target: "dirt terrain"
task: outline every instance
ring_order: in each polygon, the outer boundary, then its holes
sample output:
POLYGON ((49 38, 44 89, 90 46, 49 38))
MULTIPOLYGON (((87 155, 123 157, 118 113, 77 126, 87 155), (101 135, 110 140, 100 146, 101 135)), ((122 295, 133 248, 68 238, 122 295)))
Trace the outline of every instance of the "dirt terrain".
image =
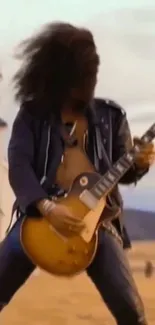
MULTIPOLYGON (((3 312, 0 317, 0 324, 3 325, 72 325, 114 325, 115 323, 94 287, 85 274, 83 274, 71 280, 64 280, 55 278, 39 271, 37 275, 34 274, 27 283, 16 295, 10 304, 3 312)), ((144 301, 150 325, 155 325, 155 274, 149 279, 144 277, 144 264, 146 260, 151 259, 154 263, 155 259, 155 243, 147 243, 143 244, 133 245, 133 249, 129 255, 135 278, 144 301)))

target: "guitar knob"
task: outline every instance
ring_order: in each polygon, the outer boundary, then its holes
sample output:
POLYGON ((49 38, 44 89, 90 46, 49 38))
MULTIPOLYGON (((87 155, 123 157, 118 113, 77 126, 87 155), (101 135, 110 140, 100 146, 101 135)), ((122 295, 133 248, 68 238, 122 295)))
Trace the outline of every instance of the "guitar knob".
POLYGON ((83 187, 87 185, 88 185, 88 178, 86 176, 82 176, 80 179, 80 185, 83 187))

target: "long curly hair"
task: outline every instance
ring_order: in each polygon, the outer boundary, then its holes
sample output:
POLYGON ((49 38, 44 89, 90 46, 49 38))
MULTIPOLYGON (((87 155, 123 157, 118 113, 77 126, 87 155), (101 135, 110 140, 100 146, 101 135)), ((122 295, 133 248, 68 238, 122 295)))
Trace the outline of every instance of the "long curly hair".
POLYGON ((97 53, 95 44, 92 33, 86 29, 76 27, 68 23, 56 22, 45 26, 42 31, 21 43, 19 48, 20 50, 17 54, 17 59, 22 59, 22 63, 20 68, 15 75, 13 79, 15 87, 15 99, 21 103, 30 100, 38 104, 36 109, 45 110, 51 110, 56 113, 61 109, 63 102, 69 98, 71 89, 77 88, 80 89, 82 98, 88 101, 91 94, 96 85, 97 75, 99 64, 99 57, 97 53))

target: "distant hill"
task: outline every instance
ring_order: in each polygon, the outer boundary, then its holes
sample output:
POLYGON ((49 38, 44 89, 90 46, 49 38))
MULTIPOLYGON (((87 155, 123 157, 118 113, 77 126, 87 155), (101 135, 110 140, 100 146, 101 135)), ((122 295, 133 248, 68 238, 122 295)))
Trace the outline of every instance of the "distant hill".
POLYGON ((133 209, 125 209, 124 214, 124 221, 131 239, 131 240, 144 241, 144 240, 148 241, 155 240, 155 212, 150 212, 133 209))

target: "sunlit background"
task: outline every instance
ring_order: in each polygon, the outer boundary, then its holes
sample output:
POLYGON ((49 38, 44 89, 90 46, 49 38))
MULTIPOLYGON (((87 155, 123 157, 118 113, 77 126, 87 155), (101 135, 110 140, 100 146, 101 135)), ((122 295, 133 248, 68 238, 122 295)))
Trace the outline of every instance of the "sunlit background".
MULTIPOLYGON (((154 0, 112 0, 104 1, 100 0, 92 1, 88 0, 60 1, 44 0, 46 1, 28 0, 6 0, 1 3, 0 18, 0 36, 1 40, 0 63, 0 68, 3 78, 0 84, 0 114, 9 124, 9 128, 5 143, 5 153, 6 151, 12 121, 18 109, 13 99, 13 92, 11 84, 11 77, 20 64, 12 57, 16 46, 21 40, 40 28, 42 24, 55 20, 62 20, 90 28, 94 35, 101 58, 101 64, 99 76, 99 80, 96 92, 98 96, 114 99, 126 109, 131 125, 131 129, 134 134, 138 135, 142 134, 149 125, 155 121, 155 29, 155 4, 154 0)), ((152 210, 155 211, 155 200, 154 196, 155 192, 154 182, 155 176, 155 169, 153 166, 150 172, 139 184, 136 188, 134 186, 123 191, 126 206, 152 210)))

